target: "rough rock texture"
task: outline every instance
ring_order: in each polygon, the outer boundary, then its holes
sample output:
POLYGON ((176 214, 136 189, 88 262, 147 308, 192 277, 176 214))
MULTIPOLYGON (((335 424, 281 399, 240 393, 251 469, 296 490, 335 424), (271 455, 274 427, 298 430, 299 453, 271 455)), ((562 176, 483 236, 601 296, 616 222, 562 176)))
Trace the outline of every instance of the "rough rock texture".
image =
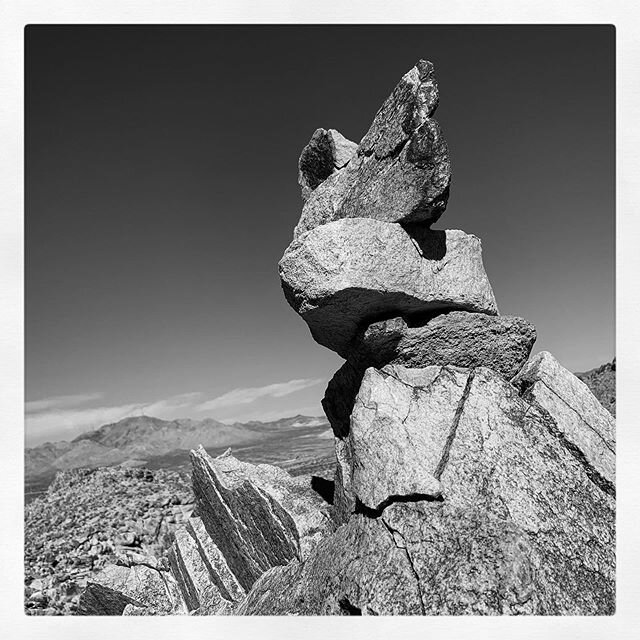
MULTIPOLYGON (((170 558, 172 572, 176 577, 183 598, 189 611, 197 611, 201 615, 207 615, 216 614, 234 599, 224 586, 218 574, 219 567, 214 567, 207 562, 207 556, 203 552, 198 539, 188 527, 176 532, 174 545, 171 551, 170 558)), ((243 590, 239 589, 241 595, 243 590)))
POLYGON ((283 471, 268 465, 252 465, 240 462, 228 453, 213 459, 201 448, 192 453, 193 481, 198 513, 210 538, 220 551, 229 569, 242 589, 247 590, 262 573, 271 567, 286 564, 291 558, 304 558, 323 535, 331 531, 333 527, 326 503, 303 481, 293 478, 283 471))
POLYGON ((462 367, 473 367, 484 366, 491 368, 509 379, 516 375, 528 358, 536 338, 535 327, 525 319, 511 316, 489 316, 485 314, 464 312, 451 312, 436 316, 423 326, 408 327, 404 319, 400 317, 373 323, 357 335, 350 348, 349 360, 367 366, 382 367, 387 364, 398 364, 408 367, 423 367, 433 365, 450 365, 462 367))
POLYGON ((616 413, 616 358, 613 358, 613 362, 607 363, 588 371, 574 374, 586 384, 594 395, 605 408, 615 417, 616 413))
POLYGON ((443 493, 439 478, 451 429, 466 389, 469 372, 449 367, 430 367, 422 369, 407 382, 406 368, 388 366, 381 371, 371 368, 367 369, 355 401, 345 448, 346 467, 342 463, 341 478, 347 478, 356 501, 370 509, 378 510, 398 496, 417 496, 437 498, 443 493))
POLYGON ((420 60, 401 80, 377 113, 369 130, 362 140, 355 155, 341 171, 330 171, 333 155, 329 142, 319 129, 301 155, 301 165, 313 167, 300 172, 303 197, 308 196, 301 218, 295 231, 295 237, 315 227, 337 219, 366 217, 391 222, 433 222, 441 216, 447 204, 451 174, 447 145, 438 123, 431 118, 438 104, 438 91, 432 63, 420 60))
POLYGON ((308 324, 315 340, 346 358, 349 345, 360 327, 388 314, 408 316, 456 309, 480 312, 492 315, 497 314, 496 302, 482 263, 480 239, 457 230, 429 231, 413 237, 399 225, 367 219, 349 219, 334 222, 315 228, 291 244, 280 261, 280 275, 286 299, 308 324))
POLYGON ((174 541, 166 560, 157 560, 152 556, 145 556, 132 566, 111 566, 93 579, 81 596, 79 610, 86 615, 159 615, 163 614, 226 615, 243 599, 255 580, 271 567, 287 564, 292 559, 306 559, 321 539, 332 533, 335 528, 328 505, 313 488, 309 478, 294 478, 283 470, 269 465, 253 465, 239 461, 228 452, 213 459, 201 448, 191 452, 193 471, 192 477, 197 511, 175 534, 174 541))
POLYGON ((303 150, 299 159, 298 168, 299 166, 298 181, 301 187, 303 200, 307 200, 312 191, 337 170, 345 166, 355 154, 358 147, 357 143, 350 141, 336 130, 319 128, 314 133, 310 141, 303 150))
MULTIPOLYGON (((396 497, 381 513, 367 511, 353 517, 332 536, 321 542, 306 563, 295 562, 265 574, 252 589, 239 611, 248 614, 324 614, 328 613, 397 614, 492 614, 581 615, 614 613, 615 519, 612 493, 594 481, 587 461, 561 437, 556 423, 549 413, 519 396, 517 390, 491 369, 480 368, 455 373, 466 376, 465 388, 449 426, 449 431, 436 474, 442 486, 442 502, 420 501, 421 496, 396 497)), ((423 370, 405 370, 404 381, 417 381, 429 374, 423 370)), ((379 384, 387 386, 389 380, 378 377, 379 384)), ((435 429, 434 442, 441 436, 435 429)))
POLYGON ((30 615, 71 615, 76 613, 80 594, 101 570, 110 564, 133 565, 152 556, 159 561, 167 555, 173 531, 191 515, 194 500, 187 473, 166 470, 114 467, 101 469, 82 469, 59 472, 45 494, 25 506, 25 612, 30 615))
POLYGON ((138 565, 131 567, 112 565, 107 567, 91 580, 80 598, 78 609, 79 615, 121 615, 128 604, 133 605, 146 611, 146 615, 184 614, 186 611, 176 582, 169 571, 145 565, 138 565))
POLYGON ((586 462, 597 476, 596 481, 602 482, 614 492, 615 474, 615 422, 611 415, 598 401, 585 384, 574 375, 559 364, 557 360, 548 352, 540 352, 528 362, 513 382, 525 393, 526 398, 537 403, 547 411, 555 421, 562 436, 566 441, 568 446, 576 449, 577 455, 584 456, 586 462))

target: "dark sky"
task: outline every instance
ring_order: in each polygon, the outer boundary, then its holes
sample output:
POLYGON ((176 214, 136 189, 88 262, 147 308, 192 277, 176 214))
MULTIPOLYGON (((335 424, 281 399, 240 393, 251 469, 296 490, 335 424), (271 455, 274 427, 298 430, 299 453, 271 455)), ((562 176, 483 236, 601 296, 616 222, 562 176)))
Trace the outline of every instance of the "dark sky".
MULTIPOLYGON (((342 360, 313 341, 303 321, 285 304, 276 267, 302 210, 297 177, 297 157, 316 127, 333 127, 357 142, 400 77, 422 56, 435 62, 441 98, 437 116, 448 140, 453 169, 451 197, 437 228, 460 228, 482 238, 484 263, 502 313, 525 316, 538 327, 536 350, 549 349, 569 370, 586 370, 614 357, 615 106, 614 29, 606 26, 411 26, 27 27, 26 32, 26 395, 39 420, 27 421, 27 437, 58 437, 115 415, 104 411, 200 392, 199 403, 225 396, 207 415, 227 419, 319 411, 324 384, 342 360)), ((159 414, 193 414, 190 400, 157 410, 159 414)))

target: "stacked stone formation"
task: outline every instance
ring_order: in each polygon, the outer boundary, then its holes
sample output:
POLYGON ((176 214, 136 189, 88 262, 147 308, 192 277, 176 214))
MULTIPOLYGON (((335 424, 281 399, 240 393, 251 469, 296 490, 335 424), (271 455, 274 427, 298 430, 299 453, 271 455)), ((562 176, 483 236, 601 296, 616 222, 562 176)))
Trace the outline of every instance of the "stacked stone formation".
POLYGON ((265 576, 242 607, 243 613, 292 613, 291 598, 306 602, 295 613, 341 612, 388 613, 612 613, 614 606, 614 423, 586 387, 546 352, 526 363, 536 338, 535 328, 523 318, 500 316, 482 261, 480 240, 461 231, 430 229, 446 209, 451 177, 446 141, 433 115, 439 102, 433 64, 422 59, 405 75, 381 107, 359 146, 332 130, 318 129, 301 154, 298 170, 304 205, 294 236, 278 267, 286 300, 307 323, 314 339, 346 359, 329 384, 322 403, 335 435, 337 463, 333 515, 342 527, 305 565, 265 576), (389 533, 408 567, 374 569, 389 533), (457 561, 452 555, 455 548, 480 546, 480 558, 457 561), (331 559, 343 568, 332 580, 334 594, 322 588, 331 559), (409 595, 401 582, 411 573, 417 592, 409 595), (568 581, 590 585, 577 598, 568 581), (356 545, 357 550, 347 554, 341 545, 356 545), (361 557, 373 557, 363 571, 361 557), (397 597, 389 598, 389 588, 397 589, 397 597), (335 596, 342 588, 353 593, 335 596), (478 575, 474 562, 484 564, 478 575), (265 590, 281 597, 265 597, 265 590))
MULTIPOLYGON (((366 489, 355 490, 354 476, 384 474, 386 469, 362 467, 361 449, 372 445, 374 450, 387 451, 390 444, 363 442, 350 427, 357 393, 367 388, 362 379, 368 367, 395 365, 416 368, 442 365, 462 367, 488 366, 510 379, 527 360, 536 336, 534 327, 524 319, 498 316, 497 304, 483 266, 480 239, 457 230, 435 231, 430 227, 445 212, 452 173, 446 141, 433 115, 438 105, 439 93, 432 63, 421 59, 401 80, 384 103, 358 146, 334 130, 317 129, 300 156, 298 173, 304 204, 294 239, 280 262, 280 276, 287 301, 306 321, 315 340, 347 359, 330 383, 322 404, 335 432, 338 464, 335 500, 339 522, 346 521, 358 502, 375 510, 392 495, 440 495, 440 484, 417 448, 410 465, 402 464, 405 473, 425 479, 417 484, 392 470, 397 460, 389 460, 386 472, 394 475, 393 493, 376 500, 365 499, 366 489), (354 453, 359 461, 354 468, 354 453)), ((446 402, 456 410, 453 396, 446 402)), ((393 430, 387 427, 385 437, 393 430)))
POLYGON ((337 463, 333 507, 322 500, 308 478, 293 478, 275 466, 241 463, 228 453, 212 460, 202 448, 192 453, 195 512, 184 529, 177 530, 166 569, 149 560, 134 566, 108 568, 83 592, 78 609, 84 614, 377 615, 543 614, 548 615, 612 614, 615 609, 615 429, 613 419, 582 382, 545 352, 528 359, 537 334, 527 320, 500 315, 482 263, 479 239, 459 231, 432 231, 429 226, 442 215, 449 195, 450 167, 445 139, 433 115, 439 99, 432 64, 422 60, 406 74, 382 106, 359 146, 332 129, 318 129, 300 157, 299 179, 305 204, 294 240, 279 263, 285 297, 308 324, 315 340, 346 358, 329 384, 322 404, 334 431, 337 463))

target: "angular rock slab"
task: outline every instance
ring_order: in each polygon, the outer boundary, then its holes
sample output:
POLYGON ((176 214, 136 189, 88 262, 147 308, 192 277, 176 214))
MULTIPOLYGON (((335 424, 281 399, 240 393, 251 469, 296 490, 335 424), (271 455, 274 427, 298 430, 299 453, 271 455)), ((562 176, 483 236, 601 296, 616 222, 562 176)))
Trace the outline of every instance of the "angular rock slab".
MULTIPOLYGON (((549 413, 519 397, 517 390, 489 368, 468 370, 465 391, 455 411, 438 469, 444 501, 393 502, 379 514, 355 514, 333 535, 322 541, 305 563, 294 562, 266 573, 253 587, 239 611, 246 614, 374 614, 483 615, 506 614, 557 615, 611 615, 615 610, 615 501, 609 492, 592 479, 588 463, 559 435, 559 428, 549 413)), ((426 370, 405 370, 404 382, 418 382, 426 370)))
POLYGON ((615 481, 615 420, 591 392, 585 384, 565 368, 549 352, 540 352, 533 357, 513 380, 513 384, 522 390, 525 398, 547 410, 556 423, 563 439, 583 455, 587 463, 599 477, 601 481, 613 488, 615 481))
POLYGON ((172 572, 180 588, 184 600, 190 612, 196 611, 201 615, 214 615, 233 602, 233 598, 225 588, 219 575, 207 561, 193 529, 188 526, 176 531, 174 543, 170 551, 169 556, 172 572))
POLYGON ((173 615, 186 614, 187 610, 178 586, 170 572, 158 570, 146 565, 135 565, 131 567, 116 565, 110 565, 90 580, 80 597, 78 608, 79 615, 121 615, 129 604, 149 615, 173 615))
POLYGON ((415 241, 400 225, 363 218, 340 220, 317 227, 292 242, 280 261, 279 272, 286 299, 307 323, 315 340, 346 358, 349 352, 349 345, 360 328, 384 314, 404 315, 441 312, 447 310, 466 310, 494 315, 498 312, 496 302, 482 263, 480 239, 457 230, 433 231, 415 241))
POLYGON ((350 141, 336 130, 319 128, 314 133, 310 141, 302 151, 298 164, 299 171, 298 176, 298 181, 301 187, 303 200, 307 200, 312 191, 339 169, 345 166, 355 154, 358 147, 357 143, 350 141))
POLYGON ((348 360, 367 366, 380 368, 388 364, 396 364, 412 368, 436 365, 451 365, 461 367, 476 367, 483 366, 493 369, 509 380, 514 377, 527 361, 536 338, 536 328, 525 319, 512 316, 489 316, 485 314, 455 311, 437 316, 422 326, 409 327, 403 318, 398 317, 373 323, 357 336, 352 345, 348 360))
POLYGON ((366 217, 391 222, 434 222, 443 214, 448 200, 451 171, 447 145, 438 123, 431 118, 438 104, 438 91, 432 63, 421 59, 401 80, 377 113, 369 130, 360 143, 357 153, 341 171, 329 172, 331 152, 317 153, 319 147, 329 147, 318 133, 302 153, 301 163, 314 166, 313 170, 301 171, 300 181, 303 188, 303 197, 309 195, 295 231, 294 238, 315 227, 337 219, 366 217), (315 184, 314 191, 309 192, 310 184, 315 184), (323 182, 318 180, 322 175, 326 176, 323 182), (323 162, 315 161, 322 156, 323 162))
POLYGON ((224 558, 226 565, 242 589, 247 591, 258 577, 271 567, 287 564, 291 559, 305 557, 321 537, 333 529, 327 505, 311 488, 280 469, 266 465, 252 465, 240 462, 228 453, 214 459, 201 447, 191 453, 193 487, 197 505, 197 511, 209 536, 224 558))

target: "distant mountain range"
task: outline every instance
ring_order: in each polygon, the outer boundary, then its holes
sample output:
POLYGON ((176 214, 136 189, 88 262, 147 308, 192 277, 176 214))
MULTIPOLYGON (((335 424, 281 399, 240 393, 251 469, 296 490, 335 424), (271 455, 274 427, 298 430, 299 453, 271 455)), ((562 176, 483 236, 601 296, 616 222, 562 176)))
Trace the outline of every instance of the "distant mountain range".
POLYGON ((598 399, 603 406, 614 416, 616 415, 616 361, 615 357, 611 363, 607 363, 591 370, 581 373, 576 373, 577 377, 587 384, 592 392, 598 399))
POLYGON ((332 436, 328 422, 323 418, 298 415, 271 422, 254 421, 246 423, 225 424, 212 419, 199 420, 181 419, 168 421, 148 416, 130 417, 83 434, 70 441, 50 442, 25 450, 25 473, 27 485, 47 485, 58 470, 85 467, 91 468, 119 464, 135 465, 144 463, 157 467, 178 467, 188 460, 188 451, 202 444, 206 449, 216 451, 230 447, 254 447, 258 445, 273 449, 276 441, 285 448, 300 440, 306 443, 311 436, 332 443, 332 436), (265 446, 269 440, 270 447, 265 446))

